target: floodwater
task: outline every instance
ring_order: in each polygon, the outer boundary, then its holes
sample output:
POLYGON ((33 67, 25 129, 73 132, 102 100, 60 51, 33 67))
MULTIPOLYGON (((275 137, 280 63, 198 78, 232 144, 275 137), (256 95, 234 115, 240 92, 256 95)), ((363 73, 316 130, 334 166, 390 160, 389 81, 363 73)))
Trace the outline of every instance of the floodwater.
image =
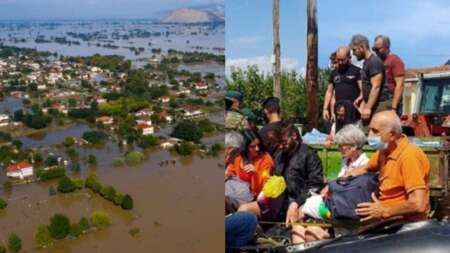
POLYGON ((20 47, 35 48, 41 51, 45 51, 56 52, 61 55, 68 56, 88 56, 96 54, 107 55, 115 54, 123 56, 131 60, 138 60, 144 58, 148 58, 154 55, 151 49, 161 49, 163 53, 167 53, 167 50, 172 49, 184 51, 199 51, 219 54, 223 54, 224 40, 224 25, 212 26, 196 26, 168 24, 164 24, 148 20, 95 20, 91 21, 19 21, 15 22, 11 21, 6 21, 0 22, 0 39, 3 39, 5 45, 11 45, 20 47), (159 32, 162 36, 157 36, 141 37, 137 36, 126 38, 122 36, 129 36, 131 31, 137 31, 153 33, 159 32), (51 39, 58 37, 60 38, 65 37, 69 41, 75 41, 80 43, 79 45, 73 44, 65 44, 55 43, 51 39), (69 35, 68 32, 87 35, 97 35, 86 41, 69 35), (36 43, 35 41, 38 36, 44 36, 43 38, 52 42, 46 43, 36 43), (130 47, 140 48, 141 46, 145 50, 137 55, 130 47), (117 48, 104 47, 105 43, 117 47, 117 48), (100 42, 100 46, 96 45, 100 42))
POLYGON ((0 101, 0 114, 12 114, 16 111, 20 109, 24 109, 22 101, 22 99, 19 99, 14 97, 8 96, 9 97, 5 97, 4 99, 0 101))
POLYGON ((87 124, 77 123, 75 125, 62 129, 58 130, 45 132, 24 137, 16 138, 22 142, 24 148, 39 147, 57 144, 61 144, 66 137, 71 137, 78 138, 82 137, 83 133, 92 129, 87 124))
POLYGON ((198 157, 191 157, 189 163, 182 163, 182 159, 177 158, 177 163, 173 166, 160 167, 158 163, 163 160, 172 158, 168 151, 154 151, 146 162, 136 167, 109 168, 96 171, 101 183, 113 185, 118 191, 129 194, 134 198, 135 208, 131 211, 125 211, 87 190, 64 195, 49 196, 48 187, 57 181, 14 186, 11 194, 3 196, 10 200, 7 209, 0 212, 0 239, 5 239, 10 232, 17 233, 23 240, 23 252, 170 252, 214 252, 223 249, 224 228, 223 223, 223 202, 218 200, 223 199, 223 170, 218 167, 218 159, 202 159, 198 157), (83 236, 75 240, 66 239, 55 243, 50 249, 37 249, 33 241, 35 229, 38 224, 46 224, 54 213, 62 213, 75 222, 82 216, 87 216, 95 210, 101 210, 111 215, 114 223, 109 227, 83 236), (128 232, 137 227, 141 232, 137 238, 132 237, 128 232))

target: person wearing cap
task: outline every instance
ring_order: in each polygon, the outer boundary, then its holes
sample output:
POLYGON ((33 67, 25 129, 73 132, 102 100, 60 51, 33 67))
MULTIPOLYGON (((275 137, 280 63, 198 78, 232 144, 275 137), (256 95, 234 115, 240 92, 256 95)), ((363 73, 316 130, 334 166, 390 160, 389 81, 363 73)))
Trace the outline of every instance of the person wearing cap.
POLYGON ((236 91, 227 91, 225 95, 226 108, 225 121, 225 128, 227 129, 240 130, 244 129, 248 127, 248 123, 246 117, 241 113, 240 108, 243 99, 241 93, 236 91))
POLYGON ((255 113, 249 108, 244 108, 240 111, 247 120, 248 125, 247 128, 256 131, 258 131, 257 122, 257 117, 255 113))

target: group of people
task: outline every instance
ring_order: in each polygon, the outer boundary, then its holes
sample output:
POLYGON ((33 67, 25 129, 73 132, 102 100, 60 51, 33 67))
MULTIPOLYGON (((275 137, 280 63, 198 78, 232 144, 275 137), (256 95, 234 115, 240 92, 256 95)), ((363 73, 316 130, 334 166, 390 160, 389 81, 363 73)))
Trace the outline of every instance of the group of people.
MULTIPOLYGON (((332 68, 330 82, 325 98, 323 115, 324 119, 335 122, 333 136, 328 141, 336 144, 342 155, 342 163, 338 178, 357 177, 368 172, 378 172, 378 191, 372 195, 370 201, 359 204, 353 212, 363 221, 381 220, 395 217, 408 221, 415 221, 427 219, 429 208, 429 183, 430 164, 424 152, 408 140, 403 133, 399 117, 403 84, 404 66, 400 58, 390 52, 390 42, 388 37, 380 35, 375 38, 375 46, 371 51, 367 37, 358 34, 353 37, 349 47, 339 47, 332 59, 332 68), (376 151, 369 160, 362 148, 367 142, 376 151), (364 60, 362 70, 351 63, 351 50, 358 60, 364 60)), ((241 108, 244 97, 237 91, 228 91, 225 96, 226 106, 225 127, 229 130, 225 137, 225 208, 226 246, 232 248, 244 246, 251 241, 260 221, 281 222, 291 226, 292 241, 296 243, 326 238, 330 236, 329 231, 316 226, 306 227, 298 223, 309 218, 333 219, 333 211, 326 206, 327 200, 333 194, 324 179, 322 163, 316 151, 304 143, 298 129, 292 124, 282 120, 280 101, 277 97, 270 97, 261 103, 266 123, 261 129, 257 127, 255 115, 249 110, 241 108), (272 179, 284 181, 285 186, 280 194, 268 197, 265 188, 272 179), (316 207, 318 202, 327 211, 325 216, 316 207)))
POLYGON ((351 123, 359 123, 364 127, 366 132, 370 120, 375 113, 386 110, 392 110, 401 116, 402 108, 402 96, 404 83, 405 67, 403 62, 400 57, 390 51, 391 46, 390 37, 383 35, 379 35, 374 38, 374 47, 370 50, 369 40, 361 34, 356 34, 352 39, 349 46, 342 46, 330 55, 330 65, 331 71, 328 85, 324 99, 323 110, 323 118, 333 123, 326 145, 330 145, 336 132, 340 130, 344 125, 351 123), (352 58, 351 51, 356 60, 363 61, 362 69, 356 66, 351 61, 352 58))

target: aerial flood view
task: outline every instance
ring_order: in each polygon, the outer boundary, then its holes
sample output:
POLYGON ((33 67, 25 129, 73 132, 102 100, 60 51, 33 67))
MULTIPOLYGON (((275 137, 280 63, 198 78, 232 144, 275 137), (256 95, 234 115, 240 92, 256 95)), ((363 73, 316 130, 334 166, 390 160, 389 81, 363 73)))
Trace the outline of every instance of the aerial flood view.
POLYGON ((213 185, 224 177, 221 162, 223 146, 224 35, 223 5, 219 4, 197 7, 182 7, 169 10, 142 19, 100 19, 0 20, 0 251, 6 247, 11 252, 145 252, 207 252, 223 245, 223 203, 215 198, 223 194, 223 188, 213 185), (201 227, 206 222, 210 225, 201 227))

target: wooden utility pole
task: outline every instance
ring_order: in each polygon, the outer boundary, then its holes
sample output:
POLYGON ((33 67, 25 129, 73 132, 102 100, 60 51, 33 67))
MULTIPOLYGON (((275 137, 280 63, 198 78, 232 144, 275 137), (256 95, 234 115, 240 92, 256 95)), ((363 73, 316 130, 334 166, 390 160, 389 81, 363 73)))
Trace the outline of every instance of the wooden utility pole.
POLYGON ((317 127, 318 100, 317 93, 318 71, 318 32, 316 16, 316 0, 308 0, 307 3, 307 65, 306 74, 307 94, 308 102, 307 107, 307 111, 308 127, 311 129, 317 127))
POLYGON ((273 96, 278 98, 281 99, 281 72, 280 67, 281 69, 280 56, 280 49, 279 26, 279 0, 272 0, 273 2, 273 11, 272 15, 273 15, 272 19, 273 23, 273 56, 272 60, 273 68, 273 96))

